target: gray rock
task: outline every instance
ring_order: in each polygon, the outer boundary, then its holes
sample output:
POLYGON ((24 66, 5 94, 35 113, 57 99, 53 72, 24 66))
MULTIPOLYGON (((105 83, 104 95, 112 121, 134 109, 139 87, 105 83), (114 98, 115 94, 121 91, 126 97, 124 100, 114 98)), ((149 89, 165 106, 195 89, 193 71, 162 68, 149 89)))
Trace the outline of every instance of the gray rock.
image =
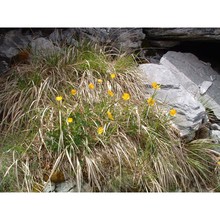
POLYGON ((9 65, 6 61, 2 60, 4 61, 0 61, 0 75, 6 73, 9 69, 9 65))
POLYGON ((44 55, 49 55, 57 52, 60 51, 60 48, 56 46, 55 47, 51 41, 46 39, 46 38, 41 37, 36 39, 31 42, 31 47, 32 53, 44 55))
POLYGON ((199 90, 201 95, 204 95, 212 84, 212 82, 210 81, 204 81, 204 83, 203 81, 201 85, 199 85, 199 90))
POLYGON ((209 40, 219 40, 220 38, 220 28, 144 28, 144 34, 145 32, 147 38, 150 39, 159 40, 157 39, 164 40, 174 40, 174 39, 179 41, 184 40, 204 40, 202 41, 209 40))
POLYGON ((186 53, 176 52, 169 51, 161 58, 160 63, 164 66, 171 70, 175 75, 175 76, 185 89, 191 94, 205 106, 212 110, 218 119, 220 119, 220 76, 217 72, 212 69, 210 65, 204 62, 199 60, 196 56, 190 53, 186 53), (200 87, 205 81, 209 81, 211 80, 212 82, 211 86, 208 89, 205 94, 200 95, 200 87))
POLYGON ((211 129, 214 130, 219 130, 220 132, 220 125, 219 125, 215 123, 213 124, 211 124, 211 129))
POLYGON ((55 183, 51 182, 48 182, 45 186, 43 192, 54 192, 55 188, 55 183))
POLYGON ((58 192, 77 192, 78 190, 77 191, 77 186, 76 182, 72 181, 67 181, 60 183, 56 185, 56 187, 55 191, 58 192))
POLYGON ((169 109, 172 107, 177 110, 177 114, 173 121, 174 126, 179 130, 180 136, 188 141, 192 140, 195 136, 195 132, 199 129, 203 121, 205 120, 206 116, 205 108, 182 86, 180 81, 175 77, 175 72, 162 65, 154 64, 143 64, 138 67, 142 73, 143 78, 146 82, 148 88, 146 92, 153 93, 151 86, 151 83, 155 81, 161 85, 161 89, 157 91, 156 95, 156 99, 163 103, 164 108, 169 109))
POLYGON ((70 29, 64 30, 60 29, 56 29, 50 34, 49 39, 50 40, 57 45, 65 44, 66 45, 78 46, 79 42, 75 39, 76 33, 75 29, 70 29))
POLYGON ((142 29, 140 28, 110 28, 109 31, 109 40, 113 46, 120 49, 124 51, 131 51, 137 49, 138 49, 141 47, 142 41, 145 37, 145 34, 144 34, 142 29))
MULTIPOLYGON (((220 131, 218 130, 211 130, 211 137, 214 141, 215 140, 216 143, 219 144, 220 144, 220 131)), ((219 149, 218 152, 220 152, 220 147, 217 148, 219 149)))
POLYGON ((22 50, 26 49, 28 46, 31 40, 31 36, 29 35, 23 35, 21 32, 21 30, 12 30, 8 32, 7 32, 4 37, 0 46, 0 55, 3 57, 11 58, 15 56, 22 50))

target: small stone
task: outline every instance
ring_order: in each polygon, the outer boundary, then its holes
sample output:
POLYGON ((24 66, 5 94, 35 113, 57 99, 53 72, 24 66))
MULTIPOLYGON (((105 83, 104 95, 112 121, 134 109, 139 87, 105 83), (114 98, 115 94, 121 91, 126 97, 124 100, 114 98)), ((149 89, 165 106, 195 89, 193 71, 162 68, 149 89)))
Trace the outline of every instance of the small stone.
POLYGON ((213 124, 211 124, 211 129, 214 130, 219 130, 220 132, 220 125, 219 125, 215 123, 213 124))
POLYGON ((205 94, 206 92, 212 84, 212 82, 210 81, 203 81, 201 85, 199 86, 199 90, 201 95, 205 94))
POLYGON ((67 181, 60 183, 56 185, 56 187, 55 191, 58 192, 77 192, 77 187, 76 182, 72 181, 67 181))
POLYGON ((215 140, 219 143, 220 143, 220 131, 218 130, 212 130, 211 133, 211 138, 215 140))
POLYGON ((48 182, 44 188, 43 192, 54 192, 55 188, 55 183, 51 182, 49 182, 49 184, 48 182))

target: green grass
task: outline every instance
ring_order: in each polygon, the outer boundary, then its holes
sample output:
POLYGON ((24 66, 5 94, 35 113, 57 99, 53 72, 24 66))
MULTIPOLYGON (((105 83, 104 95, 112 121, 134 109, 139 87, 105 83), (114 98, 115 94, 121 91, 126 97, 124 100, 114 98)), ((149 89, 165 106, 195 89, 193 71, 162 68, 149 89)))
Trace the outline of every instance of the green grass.
MULTIPOLYGON (((209 142, 194 142, 186 144, 181 141, 171 126, 170 122, 173 118, 167 113, 163 113, 157 104, 149 106, 147 101, 143 83, 133 54, 126 54, 111 48, 88 44, 83 44, 76 48, 62 48, 59 52, 45 56, 32 54, 29 64, 15 66, 0 85, 1 121, 0 127, 2 142, 0 157, 5 161, 0 175, 4 177, 0 185, 0 191, 41 191, 56 171, 63 173, 66 179, 72 179, 77 182, 78 192, 84 184, 88 183, 94 192, 100 191, 105 192, 147 192, 188 191, 195 187, 197 191, 207 191, 214 188, 219 184, 215 173, 216 163, 212 153, 213 144, 209 142), (126 100, 122 98, 124 93, 128 93, 131 97, 126 100), (61 102, 55 99, 59 96, 63 96, 61 102), (109 89, 113 92, 112 97, 108 94, 109 89), (94 89, 89 88, 89 84, 94 84, 94 89), (71 94, 72 89, 76 89, 76 94, 71 94), (113 72, 117 76, 114 78, 110 77, 113 72), (72 118, 72 122, 68 122, 68 118, 72 118), (45 176, 49 177, 48 181, 45 176)), ((156 90, 151 96, 156 100, 156 90)))

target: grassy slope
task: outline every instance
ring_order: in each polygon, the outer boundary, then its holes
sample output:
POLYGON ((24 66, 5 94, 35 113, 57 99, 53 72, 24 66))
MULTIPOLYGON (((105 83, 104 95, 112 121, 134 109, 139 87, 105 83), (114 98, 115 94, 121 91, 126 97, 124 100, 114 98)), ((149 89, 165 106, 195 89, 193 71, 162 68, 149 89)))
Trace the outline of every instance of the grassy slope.
MULTIPOLYGON (((58 53, 45 56, 31 54, 29 63, 15 66, 7 77, 3 79, 0 86, 1 120, 0 128, 2 141, 1 146, 1 176, 4 176, 0 186, 0 191, 42 191, 46 181, 52 180, 58 182, 68 178, 76 181, 79 192, 85 183, 89 184, 93 191, 172 191, 180 190, 185 191, 195 190, 199 191, 212 189, 218 186, 216 162, 210 150, 213 146, 209 140, 195 141, 186 145, 178 137, 172 129, 169 122, 173 118, 167 113, 162 113, 156 102, 150 104, 145 97, 143 83, 139 74, 133 55, 123 54, 116 50, 87 44, 77 48, 64 48, 58 53), (57 101, 56 97, 63 97, 57 101)), ((152 99, 156 100, 156 89, 152 99)))

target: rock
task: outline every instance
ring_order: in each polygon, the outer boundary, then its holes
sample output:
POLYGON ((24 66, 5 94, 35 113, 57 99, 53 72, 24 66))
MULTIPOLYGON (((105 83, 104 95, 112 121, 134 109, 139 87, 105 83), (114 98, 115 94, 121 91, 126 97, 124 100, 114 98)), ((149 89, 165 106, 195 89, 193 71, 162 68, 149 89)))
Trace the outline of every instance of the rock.
POLYGON ((77 40, 75 40, 75 33, 77 33, 73 30, 75 29, 68 29, 63 31, 62 29, 56 29, 50 34, 49 39, 50 40, 57 45, 65 44, 66 45, 78 46, 78 44, 79 44, 77 40))
POLYGON ((162 65, 154 64, 142 64, 138 67, 142 73, 143 78, 146 82, 148 89, 146 90, 150 93, 152 93, 151 83, 154 82, 161 84, 161 89, 157 90, 156 99, 165 104, 167 109, 174 108, 177 110, 177 114, 173 121, 174 125, 179 131, 181 137, 188 141, 192 140, 195 136, 195 132, 199 129, 202 123, 206 119, 206 115, 205 108, 182 86, 180 81, 175 77, 176 72, 173 71, 162 65))
POLYGON ((45 38, 42 37, 38 38, 32 41, 31 44, 32 53, 44 55, 50 55, 60 51, 60 48, 56 46, 54 46, 52 42, 46 39, 46 38, 45 38))
POLYGON ((64 182, 63 182, 59 184, 56 185, 56 187, 55 191, 58 192, 77 192, 77 186, 76 182, 70 181, 66 181, 64 182))
POLYGON ((10 58, 10 59, 15 56, 22 50, 26 49, 28 46, 31 40, 31 36, 29 35, 23 35, 21 32, 21 30, 12 30, 8 32, 7 32, 4 37, 1 45, 0 46, 0 56, 8 58, 10 58))
POLYGON ((141 48, 142 41, 145 37, 145 35, 142 30, 141 28, 72 28, 64 30, 60 29, 56 29, 50 36, 49 39, 55 43, 60 43, 66 41, 67 44, 77 46, 79 41, 85 40, 100 44, 112 46, 127 52, 141 48))
POLYGON ((143 31, 146 35, 146 38, 152 40, 175 40, 179 41, 184 40, 194 40, 198 41, 213 40, 220 40, 220 28, 144 28, 143 31))
POLYGON ((190 53, 186 53, 176 52, 169 51, 161 58, 160 63, 174 73, 175 76, 184 88, 193 96, 207 107, 212 110, 217 118, 220 119, 220 76, 217 72, 212 69, 210 65, 204 62, 199 60, 196 56, 190 53), (206 83, 201 95, 200 85, 204 85, 204 81, 213 82, 211 83, 206 83), (204 93, 205 89, 207 91, 204 93))
POLYGON ((140 28, 110 28, 109 31, 109 40, 111 43, 111 45, 122 50, 127 52, 130 51, 137 49, 140 49, 142 42, 142 41, 145 37, 145 34, 144 34, 142 29, 140 28))
POLYGON ((45 186, 43 192, 54 192, 55 188, 55 183, 51 182, 48 182, 45 186))
POLYGON ((200 94, 203 95, 204 95, 212 84, 212 82, 210 81, 206 81, 202 82, 202 83, 199 87, 200 94))
MULTIPOLYGON (((220 131, 218 130, 212 130, 211 133, 211 137, 214 141, 215 140, 216 143, 220 144, 220 131)), ((220 152, 220 147, 216 148, 218 149, 218 152, 220 152)))
POLYGON ((2 74, 6 73, 9 69, 9 65, 6 61, 2 60, 4 61, 0 61, 0 77, 1 75, 2 74))
POLYGON ((214 130, 219 130, 220 132, 220 125, 219 125, 215 123, 213 124, 211 124, 211 129, 214 130))

